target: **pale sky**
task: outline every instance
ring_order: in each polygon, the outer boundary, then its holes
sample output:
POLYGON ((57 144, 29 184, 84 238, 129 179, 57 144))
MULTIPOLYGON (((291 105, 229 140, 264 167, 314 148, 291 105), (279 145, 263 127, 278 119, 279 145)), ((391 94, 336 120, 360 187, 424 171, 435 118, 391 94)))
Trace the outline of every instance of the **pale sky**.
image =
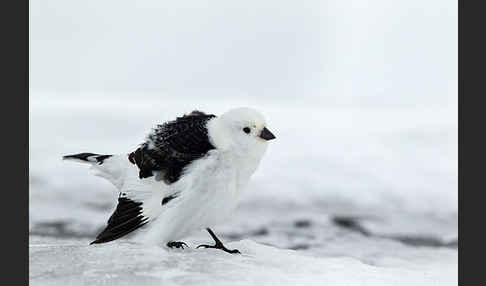
POLYGON ((457 96, 457 1, 389 1, 385 0, 367 1, 338 0, 330 1, 166 1, 155 0, 135 1, 116 1, 30 0, 30 88, 37 90, 104 91, 164 91, 179 96, 198 94, 269 96, 289 97, 298 96, 309 98, 331 96, 383 96, 395 98, 412 98, 416 100, 454 100, 457 96))

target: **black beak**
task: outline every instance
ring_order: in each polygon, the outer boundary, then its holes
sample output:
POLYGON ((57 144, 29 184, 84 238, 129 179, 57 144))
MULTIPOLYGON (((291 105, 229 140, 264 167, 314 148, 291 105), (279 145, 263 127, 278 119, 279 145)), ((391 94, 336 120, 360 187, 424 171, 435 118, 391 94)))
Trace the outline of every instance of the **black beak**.
POLYGON ((275 139, 276 137, 265 127, 264 127, 259 136, 261 138, 268 141, 269 140, 275 139))

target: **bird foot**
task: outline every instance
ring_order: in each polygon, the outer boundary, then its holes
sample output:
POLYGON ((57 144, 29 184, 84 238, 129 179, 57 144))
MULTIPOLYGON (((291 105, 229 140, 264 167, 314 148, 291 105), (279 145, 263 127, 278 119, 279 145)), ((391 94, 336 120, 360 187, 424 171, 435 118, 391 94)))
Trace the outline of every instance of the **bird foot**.
POLYGON ((205 248, 209 248, 220 249, 228 253, 235 254, 241 254, 241 252, 240 251, 236 249, 230 250, 226 248, 223 244, 219 244, 217 243, 214 245, 207 245, 203 244, 196 247, 198 248, 202 247, 205 248))
POLYGON ((167 243, 167 246, 170 248, 180 248, 184 249, 184 246, 188 247, 186 243, 182 242, 175 241, 171 241, 167 243))

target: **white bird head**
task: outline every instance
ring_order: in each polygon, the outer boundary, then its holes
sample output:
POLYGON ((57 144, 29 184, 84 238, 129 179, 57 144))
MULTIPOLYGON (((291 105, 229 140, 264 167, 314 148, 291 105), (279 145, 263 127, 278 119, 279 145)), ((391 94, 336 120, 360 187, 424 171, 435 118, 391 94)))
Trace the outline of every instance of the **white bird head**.
POLYGON ((266 127, 266 121, 261 113, 253 109, 244 107, 230 110, 220 116, 215 118, 208 123, 208 129, 209 137, 213 145, 219 150, 226 151, 235 152, 235 154, 244 155, 255 157, 259 157, 263 155, 267 147, 267 142, 275 137, 266 127))

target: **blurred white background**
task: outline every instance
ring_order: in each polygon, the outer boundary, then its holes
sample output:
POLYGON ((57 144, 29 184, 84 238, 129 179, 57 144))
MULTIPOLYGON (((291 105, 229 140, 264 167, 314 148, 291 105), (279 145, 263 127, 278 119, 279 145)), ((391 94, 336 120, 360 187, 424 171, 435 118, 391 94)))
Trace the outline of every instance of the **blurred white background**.
POLYGON ((360 210, 387 218, 397 214, 410 214, 414 219, 394 227, 416 232, 425 231, 442 233, 442 223, 447 225, 447 235, 457 236, 457 1, 336 1, 114 1, 30 0, 30 130, 30 226, 43 222, 65 219, 74 224, 82 223, 98 227, 104 224, 116 198, 115 189, 102 179, 92 176, 85 166, 60 161, 61 155, 82 152, 109 153, 127 152, 138 145, 154 125, 197 108, 209 113, 219 114, 233 107, 250 106, 263 112, 276 136, 250 186, 253 190, 242 205, 267 207, 319 205, 316 210, 351 213, 360 210), (415 216, 440 219, 440 223, 418 225, 415 216))

